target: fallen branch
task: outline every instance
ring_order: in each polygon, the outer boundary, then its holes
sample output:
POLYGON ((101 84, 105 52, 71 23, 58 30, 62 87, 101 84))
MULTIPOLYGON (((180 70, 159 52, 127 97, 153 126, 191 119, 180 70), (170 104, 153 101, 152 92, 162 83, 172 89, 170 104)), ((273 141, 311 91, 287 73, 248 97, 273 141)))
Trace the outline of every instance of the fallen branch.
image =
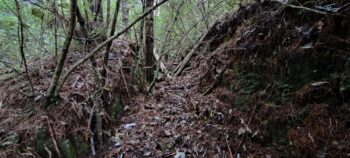
POLYGON ((182 72, 184 70, 185 66, 190 60, 195 53, 202 44, 204 40, 205 40, 211 29, 209 29, 201 38, 193 48, 186 56, 184 59, 178 66, 175 70, 175 76, 179 76, 182 72))
POLYGON ((88 54, 82 59, 76 62, 68 71, 63 77, 59 85, 57 90, 59 91, 63 86, 65 82, 71 73, 78 67, 93 56, 94 55, 101 49, 105 46, 110 42, 117 38, 126 32, 138 22, 144 18, 150 13, 157 8, 169 0, 163 0, 155 5, 151 8, 145 12, 140 16, 137 18, 130 24, 118 33, 113 36, 112 36, 100 44, 88 54))

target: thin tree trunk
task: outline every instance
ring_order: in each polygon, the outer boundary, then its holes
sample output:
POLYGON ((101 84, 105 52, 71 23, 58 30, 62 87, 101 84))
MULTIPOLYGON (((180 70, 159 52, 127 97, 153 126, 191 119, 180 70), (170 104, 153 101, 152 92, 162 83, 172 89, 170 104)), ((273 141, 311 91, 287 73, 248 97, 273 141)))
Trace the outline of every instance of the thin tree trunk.
POLYGON ((106 15, 106 28, 108 28, 110 21, 110 8, 111 10, 110 5, 110 0, 107 0, 107 4, 106 15))
POLYGON ((29 75, 27 63, 26 58, 24 52, 24 37, 23 22, 20 13, 20 6, 18 0, 15 0, 16 7, 16 11, 18 19, 18 30, 19 48, 20 54, 22 58, 24 65, 26 75, 29 82, 32 93, 33 96, 35 92, 34 91, 33 85, 31 79, 29 75))
POLYGON ((96 0, 95 7, 94 6, 95 12, 95 17, 94 21, 95 21, 103 22, 103 15, 102 4, 102 0, 96 0))
POLYGON ((88 31, 86 26, 86 22, 80 11, 79 7, 77 5, 76 12, 77 20, 80 26, 81 26, 81 30, 86 41, 85 40, 85 44, 87 43, 88 39, 87 39, 89 35, 88 36, 88 31))
MULTIPOLYGON (((142 57, 143 48, 144 46, 143 47, 144 42, 143 44, 144 34, 144 23, 145 19, 142 19, 141 21, 140 28, 139 37, 140 35, 139 39, 140 43, 140 47, 142 48, 140 52, 141 53, 140 57, 142 57)), ((145 0, 141 0, 142 8, 142 12, 145 12, 145 0)))
MULTIPOLYGON (((155 64, 155 59, 153 54, 154 44, 154 19, 153 10, 145 19, 145 27, 144 25, 145 32, 143 52, 144 56, 145 68, 145 73, 146 79, 148 82, 152 82, 154 76, 155 64)), ((154 0, 145 0, 145 8, 148 9, 152 7, 154 3, 154 0)))
MULTIPOLYGON (((128 0, 122 0, 122 7, 121 5, 122 11, 122 21, 125 28, 128 24, 129 22, 129 5, 128 0)), ((126 36, 130 36, 130 34, 128 30, 125 34, 126 36)))
POLYGON ((53 98, 56 97, 55 94, 59 81, 64 65, 64 63, 66 59, 73 36, 74 28, 75 30, 76 20, 77 1, 78 0, 71 0, 70 16, 70 20, 69 29, 66 39, 63 46, 62 53, 59 60, 58 64, 55 69, 55 74, 54 72, 53 78, 47 93, 47 99, 48 103, 51 103, 53 98))
MULTIPOLYGON (((106 80, 107 70, 108 63, 109 59, 109 54, 110 48, 112 44, 113 41, 109 41, 106 46, 106 50, 104 55, 103 68, 101 72, 102 80, 101 85, 104 85, 106 80)), ((112 37, 115 33, 117 20, 120 6, 121 0, 117 0, 116 2, 115 11, 113 17, 111 29, 110 33, 110 37, 112 37)))
POLYGON ((55 65, 57 65, 58 51, 58 37, 57 33, 58 25, 57 16, 58 14, 56 5, 56 1, 53 1, 54 11, 55 16, 54 20, 55 24, 54 29, 54 33, 55 49, 55 65))
POLYGON ((90 30, 90 28, 89 21, 90 23, 89 19, 88 10, 86 9, 87 7, 90 8, 89 5, 90 4, 86 4, 86 0, 83 0, 84 10, 85 17, 86 21, 86 27, 89 32, 90 30))

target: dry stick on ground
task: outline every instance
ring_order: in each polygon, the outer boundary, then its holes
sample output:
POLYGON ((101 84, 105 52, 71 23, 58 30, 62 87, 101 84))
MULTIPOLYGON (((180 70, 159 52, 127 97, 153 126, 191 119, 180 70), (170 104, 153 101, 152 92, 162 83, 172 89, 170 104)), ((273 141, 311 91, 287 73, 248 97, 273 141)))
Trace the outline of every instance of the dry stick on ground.
POLYGON ((61 75, 66 58, 69 50, 70 44, 72 40, 73 34, 75 28, 76 22, 76 14, 77 4, 77 0, 71 0, 70 22, 69 27, 69 31, 66 40, 65 40, 61 55, 57 66, 56 67, 54 75, 47 94, 48 94, 47 99, 48 103, 50 103, 52 101, 53 97, 56 97, 55 94, 57 88, 59 89, 61 87, 57 87, 59 84, 59 79, 61 75))
MULTIPOLYGON (((255 104, 254 108, 247 124, 246 127, 250 127, 249 126, 254 115, 257 107, 257 104, 255 104)), ((235 155, 237 155, 241 146, 242 145, 244 140, 246 136, 246 133, 244 133, 240 142, 237 148, 237 152, 236 150, 235 155)))
POLYGON ((35 94, 33 85, 31 79, 29 75, 27 63, 26 58, 24 52, 24 39, 23 22, 20 13, 20 6, 18 0, 15 0, 16 6, 16 11, 18 19, 18 37, 20 45, 19 48, 22 59, 24 64, 25 72, 27 78, 29 82, 32 93, 33 96, 35 94))
POLYGON ((117 38, 121 35, 128 31, 128 30, 138 22, 148 15, 151 12, 169 0, 163 0, 145 12, 140 16, 136 19, 130 24, 118 33, 109 38, 103 42, 94 49, 82 59, 76 62, 68 71, 63 77, 58 87, 58 91, 60 90, 71 73, 78 67, 86 61, 95 54, 101 49, 105 46, 110 42, 117 38))
POLYGON ((52 158, 52 153, 47 146, 46 144, 44 148, 45 150, 48 154, 48 158, 52 158))
MULTIPOLYGON (((97 105, 96 103, 95 105, 95 101, 91 110, 87 126, 87 132, 89 132, 84 135, 86 135, 86 139, 90 139, 90 146, 92 151, 92 155, 95 156, 96 154, 94 139, 94 134, 91 129, 91 125, 93 117, 95 112, 95 109, 97 105)), ((100 93, 101 91, 101 89, 97 90, 94 94, 92 94, 91 98, 94 99, 94 97, 100 93)))
MULTIPOLYGON (((106 81, 107 73, 107 68, 109 60, 109 52, 112 45, 112 41, 111 41, 107 43, 106 49, 104 54, 103 67, 102 71, 101 72, 101 76, 102 80, 100 84, 102 85, 100 86, 104 86, 104 85, 106 81)), ((121 0, 117 0, 116 2, 115 11, 113 16, 112 23, 111 27, 110 36, 113 36, 115 34, 116 26, 118 15, 119 10, 120 6, 121 0)))
POLYGON ((48 127, 50 136, 53 142, 55 149, 57 153, 58 158, 59 158, 63 157, 61 155, 61 153, 58 146, 57 141, 56 142, 54 131, 53 133, 51 122, 48 116, 46 116, 47 122, 48 127))
POLYGON ((227 138, 225 139, 226 143, 226 146, 227 144, 228 149, 230 156, 229 154, 230 158, 234 158, 233 155, 232 151, 229 145, 227 138))

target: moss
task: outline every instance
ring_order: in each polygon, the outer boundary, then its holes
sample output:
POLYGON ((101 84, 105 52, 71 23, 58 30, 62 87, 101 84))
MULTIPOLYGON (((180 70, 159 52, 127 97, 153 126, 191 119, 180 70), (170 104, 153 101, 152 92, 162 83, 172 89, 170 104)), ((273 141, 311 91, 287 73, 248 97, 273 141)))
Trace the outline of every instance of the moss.
POLYGON ((114 102, 112 108, 112 115, 113 119, 115 119, 120 118, 122 114, 124 111, 124 104, 122 98, 123 97, 119 94, 117 94, 114 99, 114 102))
POLYGON ((37 153, 42 157, 49 157, 48 151, 44 148, 46 148, 51 152, 52 156, 52 158, 56 158, 57 156, 56 150, 55 150, 53 141, 52 140, 47 134, 47 133, 46 129, 41 127, 37 127, 36 132, 36 137, 35 144, 37 153))
POLYGON ((77 158, 77 154, 76 149, 73 145, 71 141, 69 139, 65 139, 67 140, 62 141, 61 145, 61 149, 62 155, 64 158, 77 158))

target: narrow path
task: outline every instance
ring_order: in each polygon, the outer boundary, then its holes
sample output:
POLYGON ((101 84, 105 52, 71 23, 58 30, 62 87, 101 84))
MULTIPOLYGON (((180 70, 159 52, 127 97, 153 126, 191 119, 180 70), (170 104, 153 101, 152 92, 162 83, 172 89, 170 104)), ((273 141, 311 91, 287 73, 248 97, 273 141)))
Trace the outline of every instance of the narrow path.
POLYGON ((121 120, 121 124, 117 129, 115 145, 114 149, 116 153, 121 153, 126 157, 177 157, 182 158, 182 156, 191 157, 222 157, 227 154, 228 148, 225 139, 229 137, 229 126, 224 125, 228 113, 232 111, 228 105, 221 102, 211 95, 203 96, 196 91, 196 87, 190 88, 195 83, 190 83, 194 79, 183 77, 172 81, 167 81, 157 84, 155 91, 148 97, 141 96, 137 97, 133 100, 134 104, 130 106, 121 120))

